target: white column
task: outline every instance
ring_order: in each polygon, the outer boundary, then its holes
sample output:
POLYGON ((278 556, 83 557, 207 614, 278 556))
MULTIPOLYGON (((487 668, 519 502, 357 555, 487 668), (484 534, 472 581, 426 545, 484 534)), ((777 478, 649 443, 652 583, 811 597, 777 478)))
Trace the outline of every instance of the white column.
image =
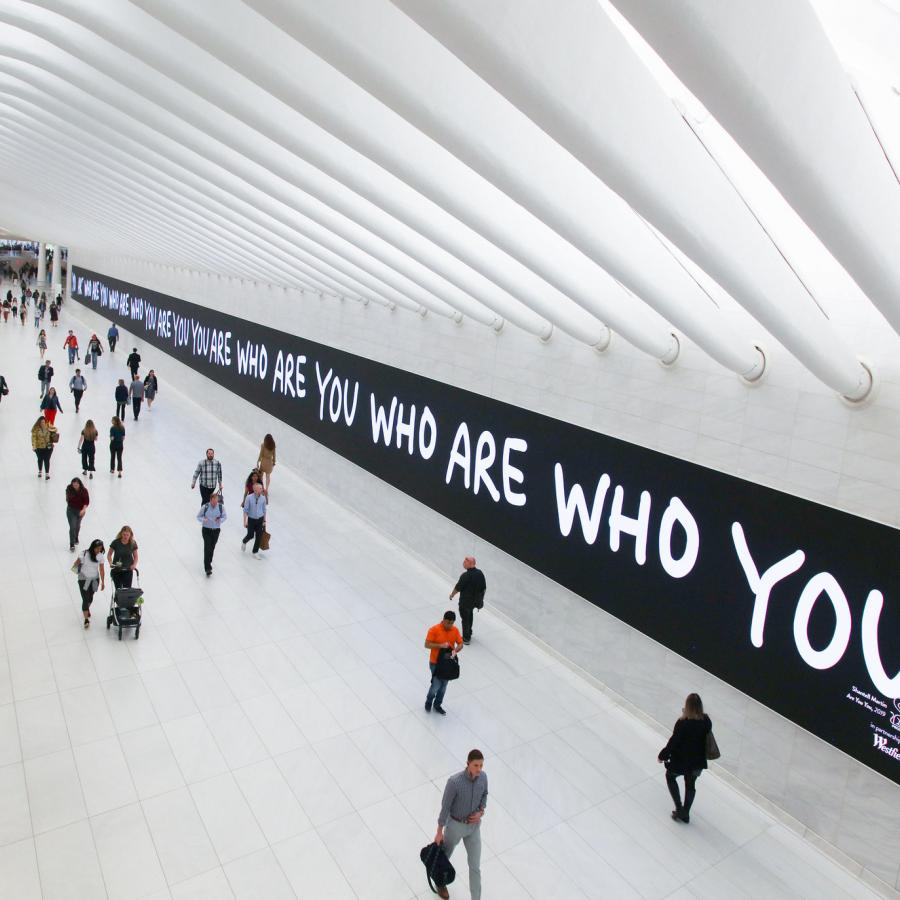
POLYGON ((44 242, 40 242, 38 252, 38 261, 37 284, 38 290, 45 290, 47 277, 46 266, 46 246, 44 242))
POLYGON ((52 296, 55 297, 62 292, 61 264, 62 248, 58 245, 54 245, 54 254, 52 262, 52 271, 51 284, 52 296))

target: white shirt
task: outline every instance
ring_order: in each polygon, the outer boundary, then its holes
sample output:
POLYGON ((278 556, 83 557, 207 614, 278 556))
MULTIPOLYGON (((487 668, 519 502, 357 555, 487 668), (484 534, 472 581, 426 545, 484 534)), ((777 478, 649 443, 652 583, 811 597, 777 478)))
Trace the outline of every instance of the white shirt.
POLYGON ((85 550, 80 557, 82 565, 79 574, 79 579, 86 581, 99 580, 100 575, 99 570, 100 565, 104 563, 105 559, 103 553, 99 554, 96 561, 91 560, 90 550, 85 550))

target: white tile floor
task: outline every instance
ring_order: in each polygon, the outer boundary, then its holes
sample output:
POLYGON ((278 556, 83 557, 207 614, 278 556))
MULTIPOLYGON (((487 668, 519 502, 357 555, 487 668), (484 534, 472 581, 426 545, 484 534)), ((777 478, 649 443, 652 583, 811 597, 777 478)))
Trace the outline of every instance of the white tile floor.
MULTIPOLYGON (((257 444, 223 427, 167 382, 165 359, 143 354, 161 376, 160 399, 137 423, 126 419, 125 479, 109 479, 101 452, 82 537, 109 540, 126 521, 135 528, 147 601, 141 638, 119 642, 103 626, 107 593, 96 600, 93 629, 84 632, 67 543, 63 493, 66 480, 79 472, 75 448, 81 424, 92 416, 105 431, 128 347, 102 357, 78 417, 65 389, 50 482, 38 481, 28 433, 38 411, 36 331, 0 323, 0 368, 12 390, 0 407, 0 476, 7 501, 0 509, 0 900, 119 898, 213 898, 410 900, 430 896, 417 853, 433 834, 442 786, 473 745, 484 750, 492 790, 483 833, 484 900, 619 898, 862 898, 876 895, 712 775, 702 777, 690 828, 672 823, 653 732, 487 611, 478 616, 475 641, 462 657, 463 679, 449 688, 446 719, 423 712, 427 682, 423 632, 441 616, 455 571, 442 578, 283 468, 275 469, 270 517, 273 548, 264 563, 238 552, 240 483, 254 460, 257 444), (224 463, 229 520, 218 548, 212 580, 202 575, 197 493, 188 489, 194 465, 211 444, 224 463)), ((60 346, 71 323, 84 344, 85 329, 65 314, 58 330, 48 329, 57 385, 65 387, 71 372, 60 346)), ((454 897, 469 896, 462 848, 454 897)))

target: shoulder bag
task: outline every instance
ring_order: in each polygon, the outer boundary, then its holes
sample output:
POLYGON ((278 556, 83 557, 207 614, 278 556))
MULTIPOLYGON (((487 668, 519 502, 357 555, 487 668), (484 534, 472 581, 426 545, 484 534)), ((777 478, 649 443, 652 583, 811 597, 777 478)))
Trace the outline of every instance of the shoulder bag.
POLYGON ((460 676, 460 667, 458 657, 451 656, 451 652, 445 648, 440 651, 438 660, 435 668, 434 677, 442 681, 457 680, 460 676))
POLYGON ((426 869, 426 874, 431 891, 436 894, 440 893, 435 886, 445 887, 455 881, 455 870, 446 854, 442 844, 437 844, 433 842, 420 850, 420 858, 426 869))
POLYGON ((721 756, 721 752, 711 729, 710 730, 705 737, 705 747, 706 759, 710 761, 719 759, 721 756))

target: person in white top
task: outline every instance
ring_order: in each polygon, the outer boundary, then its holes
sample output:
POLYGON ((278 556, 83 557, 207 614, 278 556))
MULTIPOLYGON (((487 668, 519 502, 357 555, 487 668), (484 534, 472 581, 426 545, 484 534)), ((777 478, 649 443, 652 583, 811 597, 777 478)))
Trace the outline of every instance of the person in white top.
POLYGON ((86 550, 79 556, 74 565, 78 573, 78 583, 82 601, 82 609, 85 629, 89 628, 91 613, 90 608, 96 589, 105 590, 105 554, 104 542, 99 539, 94 539, 86 550))

